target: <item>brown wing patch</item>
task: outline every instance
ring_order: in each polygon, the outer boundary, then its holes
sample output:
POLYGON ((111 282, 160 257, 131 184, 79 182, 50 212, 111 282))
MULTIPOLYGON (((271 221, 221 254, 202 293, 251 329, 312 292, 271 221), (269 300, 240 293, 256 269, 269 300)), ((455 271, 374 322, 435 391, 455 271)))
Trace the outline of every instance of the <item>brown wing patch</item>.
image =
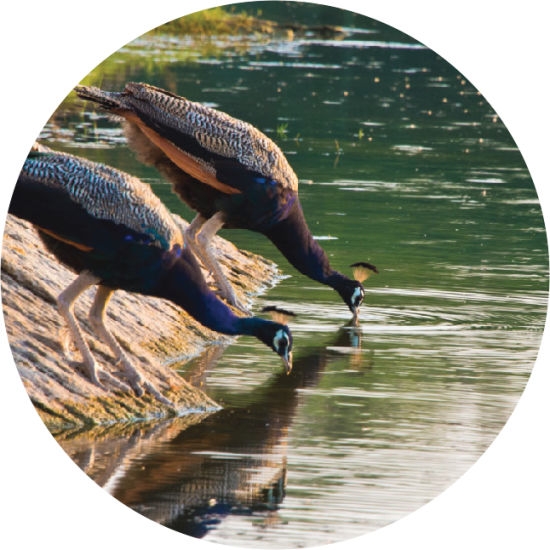
POLYGON ((194 178, 226 194, 237 194, 242 192, 235 188, 221 182, 215 177, 214 170, 211 170, 197 159, 183 151, 169 140, 163 137, 154 130, 147 126, 135 113, 125 110, 117 110, 117 114, 124 116, 127 120, 136 125, 150 141, 162 150, 170 160, 185 172, 194 178))
POLYGON ((65 243, 76 248, 85 252, 89 252, 89 251, 93 250, 93 247, 74 242, 59 235, 51 231, 46 229, 39 226, 36 226, 38 230, 54 238, 55 239, 65 243))

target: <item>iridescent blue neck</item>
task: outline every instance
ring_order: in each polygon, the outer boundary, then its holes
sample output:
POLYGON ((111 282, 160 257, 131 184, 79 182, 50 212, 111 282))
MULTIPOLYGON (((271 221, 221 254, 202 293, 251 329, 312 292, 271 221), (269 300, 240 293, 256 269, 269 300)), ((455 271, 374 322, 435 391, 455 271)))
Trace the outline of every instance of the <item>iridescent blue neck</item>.
POLYGON ((255 317, 243 318, 234 314, 231 309, 212 292, 205 281, 200 268, 193 254, 186 248, 170 269, 164 272, 158 282, 154 291, 154 295, 167 299, 181 307, 200 323, 210 329, 224 334, 233 335, 243 334, 257 336, 261 333, 261 328, 272 322, 255 317))
POLYGON ((314 280, 338 290, 342 283, 350 279, 331 268, 329 260, 325 252, 311 234, 304 216, 300 201, 296 199, 287 217, 271 227, 264 233, 275 245, 287 259, 298 271, 314 280))

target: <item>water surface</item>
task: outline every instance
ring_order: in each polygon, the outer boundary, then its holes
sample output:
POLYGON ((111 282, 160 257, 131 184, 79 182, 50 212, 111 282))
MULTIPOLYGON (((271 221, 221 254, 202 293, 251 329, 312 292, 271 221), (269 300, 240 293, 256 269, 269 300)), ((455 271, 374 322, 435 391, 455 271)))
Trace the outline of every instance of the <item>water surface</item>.
MULTIPOLYGON (((524 388, 538 350, 545 317, 548 283, 546 238, 537 195, 519 151, 497 114, 470 83, 437 55, 409 37, 369 19, 326 7, 294 6, 293 18, 314 25, 341 24, 345 31, 334 34, 314 30, 269 36, 215 37, 206 45, 185 37, 161 34, 136 40, 91 73, 85 82, 119 90, 128 79, 153 83, 251 122, 280 144, 301 180, 301 200, 311 228, 327 251, 335 268, 349 273, 349 263, 367 260, 379 266, 380 274, 369 280, 359 328, 348 326, 350 314, 334 292, 298 274, 263 236, 243 231, 221 231, 227 239, 276 261, 286 277, 254 303, 255 311, 268 304, 280 304, 299 314, 291 324, 295 340, 295 368, 287 377, 272 352, 251 338, 240 338, 227 348, 213 347, 188 363, 181 374, 207 391, 223 408, 215 413, 56 435, 60 443, 85 471, 114 496, 143 515, 179 531, 216 542, 255 547, 297 547, 328 543, 362 534, 401 518, 436 496, 471 466, 500 431, 524 388)), ((119 126, 88 105, 72 100, 63 103, 41 136, 48 145, 114 165, 149 181, 173 211, 192 217, 154 170, 138 163, 125 144, 119 126)), ((281 20, 288 16, 281 3, 264 6, 264 16, 281 20)))

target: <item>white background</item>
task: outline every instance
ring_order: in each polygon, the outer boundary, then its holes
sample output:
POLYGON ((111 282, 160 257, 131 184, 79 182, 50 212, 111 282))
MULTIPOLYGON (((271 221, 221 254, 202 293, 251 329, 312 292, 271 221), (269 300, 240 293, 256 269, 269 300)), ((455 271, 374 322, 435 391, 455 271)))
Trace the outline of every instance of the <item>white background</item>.
MULTIPOLYGON (((539 193, 548 227, 550 206, 549 131, 550 126, 548 36, 545 2, 526 0, 519 2, 484 0, 437 1, 431 0, 356 1, 324 2, 371 16, 404 31, 439 53, 478 88, 503 120, 523 154, 539 193)), ((550 420, 549 323, 539 357, 525 393, 506 427, 478 463, 440 497, 399 522, 364 537, 339 545, 351 550, 367 546, 374 550, 391 548, 550 549, 550 536, 547 524, 550 520, 550 420)), ((5 548, 90 549, 121 547, 139 549, 168 547, 223 548, 169 530, 139 516, 108 495, 80 471, 49 435, 32 407, 14 367, 2 324, 0 331, 0 389, 1 462, 0 467, 1 514, 0 545, 5 548)), ((65 95, 104 58, 145 31, 187 13, 218 4, 202 0, 193 2, 96 0, 91 2, 48 1, 2 2, 2 70, 0 133, 2 158, 0 194, 2 225, 11 192, 26 154, 39 131, 65 95)))

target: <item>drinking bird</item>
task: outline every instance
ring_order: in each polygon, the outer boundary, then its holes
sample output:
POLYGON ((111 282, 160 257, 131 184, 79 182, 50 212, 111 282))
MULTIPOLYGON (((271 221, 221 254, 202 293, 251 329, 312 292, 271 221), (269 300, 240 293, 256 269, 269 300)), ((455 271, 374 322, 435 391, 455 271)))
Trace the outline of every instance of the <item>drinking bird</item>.
POLYGON ((65 153, 57 152, 36 143, 23 166, 10 203, 9 212, 32 223, 36 228, 45 246, 59 261, 78 273, 77 277, 57 298, 58 309, 68 325, 70 334, 82 356, 87 375, 92 382, 101 386, 100 376, 121 388, 121 383, 97 364, 85 340, 73 312, 75 300, 89 287, 98 285, 89 316, 94 332, 107 344, 122 368, 124 376, 139 396, 146 390, 162 401, 167 401, 143 376, 131 362, 105 325, 105 311, 113 292, 117 289, 168 299, 185 310, 200 323, 212 330, 231 335, 254 335, 283 358, 286 372, 290 371, 292 363, 292 334, 286 325, 256 317, 239 317, 209 289, 195 256, 185 244, 181 229, 168 210, 147 184, 137 178, 108 166, 65 153))
POLYGON ((187 205, 198 213, 186 230, 186 241, 214 276, 223 296, 232 304, 244 310, 209 248, 210 240, 222 227, 248 229, 264 234, 299 272, 336 290, 351 311, 356 323, 365 292, 362 283, 370 274, 377 273, 376 267, 366 262, 359 262, 361 269, 354 269, 354 280, 331 268, 327 255, 315 239, 308 227, 298 195, 298 179, 283 153, 273 141, 252 125, 220 111, 151 85, 127 82, 123 92, 104 91, 95 87, 79 86, 74 89, 78 96, 96 103, 109 112, 122 118, 124 130, 129 144, 142 162, 156 167, 173 185, 173 189, 187 205))

